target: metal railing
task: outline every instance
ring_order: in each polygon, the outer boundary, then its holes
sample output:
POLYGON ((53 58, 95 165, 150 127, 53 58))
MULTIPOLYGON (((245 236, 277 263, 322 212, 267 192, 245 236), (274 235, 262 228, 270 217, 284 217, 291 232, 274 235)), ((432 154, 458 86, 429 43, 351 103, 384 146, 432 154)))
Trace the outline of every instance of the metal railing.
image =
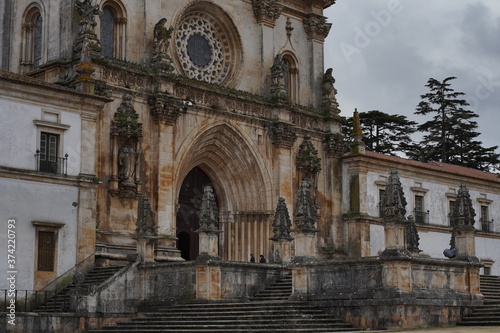
POLYGON ((33 312, 38 308, 43 306, 44 311, 49 311, 56 312, 60 311, 64 312, 69 310, 69 293, 62 295, 58 295, 57 302, 55 301, 57 293, 53 291, 15 290, 1 289, 0 292, 1 297, 0 304, 0 312, 9 312, 12 308, 17 312, 33 312), (14 300, 14 306, 12 306, 11 300, 14 300))
POLYGON ((70 290, 64 289, 73 282, 73 276, 78 272, 86 274, 94 268, 95 252, 67 271, 38 291, 32 290, 14 290, 0 289, 0 310, 7 311, 12 298, 15 302, 16 312, 32 312, 38 309, 45 311, 58 311, 65 312, 70 311, 70 290))
POLYGON ((481 218, 479 222, 480 222, 480 230, 484 232, 494 232, 493 224, 494 220, 492 219, 491 221, 486 219, 481 218))
POLYGON ((65 153, 64 157, 60 157, 41 155, 40 150, 36 150, 35 158, 36 160, 36 171, 42 172, 67 175, 67 162, 69 155, 65 153))
POLYGON ((414 219, 416 223, 425 224, 429 224, 429 210, 425 211, 422 211, 414 209, 413 212, 414 219))

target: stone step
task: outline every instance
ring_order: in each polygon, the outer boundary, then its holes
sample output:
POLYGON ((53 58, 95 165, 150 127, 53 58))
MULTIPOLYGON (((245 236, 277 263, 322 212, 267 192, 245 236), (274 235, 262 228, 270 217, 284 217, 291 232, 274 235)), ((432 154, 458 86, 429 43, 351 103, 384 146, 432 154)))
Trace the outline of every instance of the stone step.
MULTIPOLYGON (((58 294, 51 298, 44 304, 37 306, 34 312, 64 312, 68 310, 67 304, 69 295, 76 286, 73 284, 71 284, 61 290, 58 294)), ((86 274, 84 282, 83 281, 82 286, 99 285, 111 277, 123 267, 121 266, 108 266, 110 267, 98 268, 94 268, 93 270, 86 274)))
POLYGON ((486 276, 482 275, 480 278, 480 289, 484 297, 484 305, 472 309, 471 314, 463 318, 457 325, 468 326, 495 326, 500 325, 500 277, 494 276, 486 276))

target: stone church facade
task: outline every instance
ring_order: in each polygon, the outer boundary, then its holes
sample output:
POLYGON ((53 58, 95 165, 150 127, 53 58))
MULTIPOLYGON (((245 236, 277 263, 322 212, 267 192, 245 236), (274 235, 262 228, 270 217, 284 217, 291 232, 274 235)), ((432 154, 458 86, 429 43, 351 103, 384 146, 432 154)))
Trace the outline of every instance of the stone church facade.
MULTIPOLYGON (((331 257, 344 247, 344 231, 341 219, 339 158, 340 154, 340 120, 332 74, 323 70, 323 42, 331 27, 321 12, 334 1, 242 1, 238 2, 180 1, 7 1, 0 14, 7 18, 2 25, 2 53, 0 67, 14 73, 28 73, 31 77, 111 100, 98 112, 94 146, 81 154, 95 154, 94 176, 100 181, 95 200, 95 218, 78 222, 95 231, 95 240, 79 246, 79 260, 96 252, 96 260, 122 260, 136 249, 136 224, 139 198, 144 194, 149 197, 157 223, 155 258, 159 261, 192 260, 199 254, 197 216, 204 184, 210 184, 214 189, 220 212, 219 254, 225 260, 248 261, 251 253, 274 257, 272 220, 279 196, 284 198, 292 214, 300 181, 309 178, 320 212, 318 243, 319 256, 331 257)), ((82 138, 94 134, 82 132, 82 138)))

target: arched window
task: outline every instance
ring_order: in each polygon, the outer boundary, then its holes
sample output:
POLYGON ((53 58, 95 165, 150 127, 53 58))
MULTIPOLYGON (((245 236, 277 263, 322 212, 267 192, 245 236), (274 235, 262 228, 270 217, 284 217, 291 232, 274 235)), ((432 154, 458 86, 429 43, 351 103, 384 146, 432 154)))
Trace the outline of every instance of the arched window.
POLYGON ((298 103, 298 73, 297 62, 291 54, 285 53, 283 56, 283 60, 286 64, 288 69, 287 75, 285 75, 285 83, 289 98, 294 103, 298 103))
POLYGON ((100 18, 100 27, 99 36, 102 50, 101 54, 106 57, 110 57, 120 59, 125 59, 125 42, 126 38, 125 33, 127 20, 124 6, 118 1, 108 1, 103 2, 101 5, 102 10, 102 14, 100 18))
POLYGON ((26 10, 23 21, 22 29, 21 62, 21 72, 24 73, 38 68, 42 62, 43 46, 43 21, 40 9, 36 6, 33 5, 26 10))
POLYGON ((108 57, 114 57, 114 33, 115 19, 113 11, 109 7, 105 7, 102 11, 101 22, 100 36, 100 40, 102 51, 102 55, 108 57))

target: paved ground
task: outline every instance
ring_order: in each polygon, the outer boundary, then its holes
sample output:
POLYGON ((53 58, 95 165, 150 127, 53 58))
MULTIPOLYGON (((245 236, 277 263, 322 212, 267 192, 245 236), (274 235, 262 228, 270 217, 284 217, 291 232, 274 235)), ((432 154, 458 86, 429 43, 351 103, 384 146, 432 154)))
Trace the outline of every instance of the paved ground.
POLYGON ((416 329, 412 330, 396 331, 385 331, 388 332, 398 332, 415 333, 419 333, 423 332, 428 333, 486 333, 500 333, 500 326, 491 327, 475 326, 477 327, 457 326, 456 327, 438 328, 416 329))

